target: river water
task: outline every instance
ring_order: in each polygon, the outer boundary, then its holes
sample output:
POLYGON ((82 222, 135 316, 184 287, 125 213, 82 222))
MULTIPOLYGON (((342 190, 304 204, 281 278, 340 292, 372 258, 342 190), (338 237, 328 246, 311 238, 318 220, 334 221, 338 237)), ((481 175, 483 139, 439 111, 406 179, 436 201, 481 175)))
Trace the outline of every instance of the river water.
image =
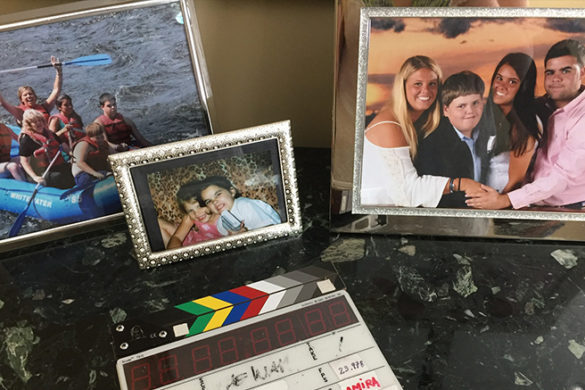
MULTIPOLYGON (((101 112, 98 99, 100 94, 108 91, 117 97, 118 111, 135 122, 140 132, 154 145, 209 134, 205 111, 202 107, 198 93, 184 26, 178 22, 176 17, 181 12, 179 2, 172 2, 59 21, 41 25, 0 32, 0 70, 4 70, 49 63, 52 54, 64 62, 83 56, 103 53, 111 56, 112 64, 91 66, 68 65, 63 67, 63 92, 72 97, 75 109, 81 116, 85 124, 91 123, 101 112)), ((17 105, 17 90, 20 85, 31 85, 40 99, 46 98, 52 90, 55 74, 54 69, 49 67, 0 74, 0 91, 8 102, 17 105)), ((16 216, 6 212, 0 212, 0 239, 5 238, 16 216)), ((28 220, 21 233, 43 230, 52 226, 48 223, 28 220)), ((14 124, 13 117, 0 107, 0 121, 7 124, 14 124)))

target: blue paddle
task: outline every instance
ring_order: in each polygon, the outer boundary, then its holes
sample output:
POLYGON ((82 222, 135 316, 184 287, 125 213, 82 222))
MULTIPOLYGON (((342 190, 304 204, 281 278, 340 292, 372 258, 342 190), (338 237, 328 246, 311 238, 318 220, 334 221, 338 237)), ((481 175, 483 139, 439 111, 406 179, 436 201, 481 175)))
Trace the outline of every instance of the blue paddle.
MULTIPOLYGON (((94 66, 111 64, 112 60, 108 54, 96 54, 94 55, 84 56, 68 61, 62 62, 61 65, 94 66)), ((23 67, 4 70, 0 70, 0 74, 3 73, 13 72, 31 69, 36 69, 43 68, 52 67, 53 65, 49 63, 40 65, 23 67)))
MULTIPOLYGON (((40 189, 41 183, 37 183, 32 194, 31 195, 25 208, 19 215, 15 221, 9 233, 9 237, 13 237, 17 235, 21 228, 23 224, 28 210, 33 200, 40 189)), ((61 153, 61 147, 59 149, 53 158, 45 171, 42 176, 42 179, 45 179, 51 168, 61 153)))

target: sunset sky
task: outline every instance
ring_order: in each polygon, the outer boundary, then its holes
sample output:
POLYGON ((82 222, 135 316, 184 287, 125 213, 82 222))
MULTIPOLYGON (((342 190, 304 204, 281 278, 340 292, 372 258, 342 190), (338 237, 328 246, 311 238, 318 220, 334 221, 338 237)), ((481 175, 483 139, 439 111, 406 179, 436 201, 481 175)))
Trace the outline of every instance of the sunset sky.
POLYGON ((478 19, 472 18, 438 18, 416 17, 394 18, 383 18, 372 18, 372 26, 369 43, 368 76, 366 111, 378 110, 389 98, 394 76, 406 58, 415 55, 426 55, 436 60, 443 71, 445 78, 454 73, 464 70, 470 70, 480 75, 486 84, 487 95, 492 72, 502 57, 511 52, 522 52, 530 55, 534 58, 537 68, 537 95, 544 95, 543 82, 544 56, 551 45, 560 40, 568 38, 578 39, 585 43, 585 19, 516 18, 478 19))

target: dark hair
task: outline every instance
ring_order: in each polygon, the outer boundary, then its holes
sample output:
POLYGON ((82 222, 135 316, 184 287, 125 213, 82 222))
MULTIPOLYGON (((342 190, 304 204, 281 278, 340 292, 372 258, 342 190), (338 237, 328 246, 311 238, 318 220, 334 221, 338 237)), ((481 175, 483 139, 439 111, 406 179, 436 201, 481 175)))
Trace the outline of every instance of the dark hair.
POLYGON ((64 101, 67 100, 71 101, 72 103, 72 99, 69 95, 65 94, 63 94, 59 96, 56 101, 56 105, 59 109, 60 108, 64 101))
POLYGON ((176 195, 176 199, 180 209, 183 213, 187 213, 185 209, 185 203, 190 202, 198 202, 201 207, 205 206, 200 198, 200 194, 202 189, 200 185, 200 181, 192 181, 182 185, 179 189, 176 195))
POLYGON ((528 141, 531 137, 537 140, 540 138, 536 117, 535 98, 534 98, 537 73, 536 66, 532 57, 524 53, 509 53, 498 63, 493 73, 491 80, 490 94, 486 108, 487 113, 491 107, 493 111, 493 83, 501 67, 506 64, 513 68, 520 80, 520 85, 513 101, 513 110, 506 116, 511 125, 509 137, 509 146, 516 156, 523 154, 526 150, 528 141))
POLYGON ((189 182, 181 186, 176 195, 177 201, 181 210, 186 213, 184 206, 185 202, 192 202, 197 201, 201 207, 206 207, 205 203, 201 196, 202 191, 212 185, 216 185, 229 191, 232 187, 235 191, 234 199, 241 196, 240 192, 229 180, 222 176, 211 176, 202 180, 189 182))
MULTIPOLYGON (((242 195, 240 191, 226 178, 222 176, 210 176, 200 181, 201 187, 201 192, 207 188, 212 185, 215 185, 219 187, 224 189, 229 190, 233 188, 235 192, 234 198, 238 198, 242 195)), ((201 201, 204 201, 201 199, 200 197, 201 201)))
POLYGON ((116 100, 115 96, 109 93, 104 93, 100 95, 99 99, 100 107, 103 107, 105 103, 109 101, 111 102, 115 102, 116 100))
POLYGON ((576 40, 572 39, 565 39, 554 44, 548 51, 545 57, 544 63, 545 67, 549 59, 556 58, 569 55, 574 57, 577 61, 580 66, 583 67, 585 63, 585 48, 582 43, 576 40))
POLYGON ((482 97, 485 90, 485 86, 483 80, 476 74, 470 71, 461 71, 463 72, 456 73, 448 77, 443 84, 441 95, 441 101, 444 106, 448 106, 453 100, 459 97, 474 94, 478 94, 482 97))

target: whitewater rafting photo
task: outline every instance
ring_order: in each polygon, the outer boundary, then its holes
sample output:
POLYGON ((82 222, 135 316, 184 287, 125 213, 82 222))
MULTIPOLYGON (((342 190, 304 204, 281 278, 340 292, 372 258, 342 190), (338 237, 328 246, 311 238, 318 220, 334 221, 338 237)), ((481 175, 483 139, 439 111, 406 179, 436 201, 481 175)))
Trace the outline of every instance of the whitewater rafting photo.
POLYGON ((209 110, 211 95, 192 0, 151 0, 84 10, 83 2, 73 3, 65 10, 61 5, 56 16, 49 7, 46 13, 49 17, 4 23, 5 17, 0 28, 0 40, 3 45, 0 60, 0 252, 25 246, 32 237, 37 243, 96 228, 122 216, 122 208, 108 157, 114 154, 212 134, 209 110))
POLYGON ((301 224, 289 120, 244 129, 115 154, 109 157, 118 186, 136 257, 141 268, 149 268, 247 245, 259 243, 300 232, 301 224))

